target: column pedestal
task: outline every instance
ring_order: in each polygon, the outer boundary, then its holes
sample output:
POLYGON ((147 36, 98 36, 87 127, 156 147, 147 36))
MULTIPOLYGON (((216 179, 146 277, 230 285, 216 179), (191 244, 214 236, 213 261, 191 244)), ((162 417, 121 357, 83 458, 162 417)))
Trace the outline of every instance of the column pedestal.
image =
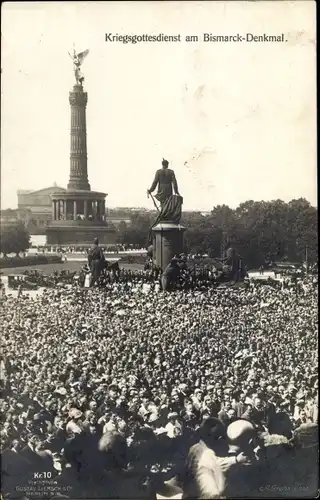
POLYGON ((153 258, 154 264, 158 266, 163 270, 164 270, 174 256, 183 252, 183 235, 186 228, 180 224, 167 222, 160 222, 152 229, 153 237, 153 258))

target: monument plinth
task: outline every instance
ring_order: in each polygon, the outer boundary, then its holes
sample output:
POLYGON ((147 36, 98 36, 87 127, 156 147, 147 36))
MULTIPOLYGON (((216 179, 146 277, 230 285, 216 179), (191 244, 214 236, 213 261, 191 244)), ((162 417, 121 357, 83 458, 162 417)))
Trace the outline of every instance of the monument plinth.
POLYGON ((107 226, 105 203, 106 193, 92 191, 88 180, 87 157, 86 107, 89 95, 83 89, 83 77, 80 72, 80 66, 87 51, 78 55, 74 54, 74 59, 76 82, 69 94, 69 101, 71 109, 70 148, 70 174, 66 192, 52 193, 52 221, 46 231, 48 244, 57 245, 79 245, 92 243, 94 238, 99 238, 101 244, 111 243, 115 242, 116 229, 107 226))
POLYGON ((164 270, 170 262, 173 257, 182 253, 183 249, 183 235, 186 228, 178 223, 170 222, 160 222, 152 228, 153 234, 153 263, 164 270))
MULTIPOLYGON (((183 251, 183 235, 186 228, 180 223, 183 199, 179 194, 178 187, 174 171, 168 168, 169 162, 163 159, 162 164, 162 168, 156 171, 154 180, 150 188, 147 192, 153 199, 152 193, 158 185, 158 191, 155 197, 160 203, 160 209, 158 208, 158 215, 151 228, 152 234, 153 260, 154 264, 164 270, 175 255, 180 255, 183 251)), ((157 206, 155 201, 153 198, 154 204, 157 206)))

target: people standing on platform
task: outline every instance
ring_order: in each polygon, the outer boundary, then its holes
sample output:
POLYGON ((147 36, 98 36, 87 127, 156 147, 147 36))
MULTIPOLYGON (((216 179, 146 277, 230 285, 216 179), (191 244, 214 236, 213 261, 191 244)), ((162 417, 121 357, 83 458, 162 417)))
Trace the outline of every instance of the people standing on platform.
POLYGON ((99 242, 98 238, 94 238, 94 243, 90 250, 88 254, 88 264, 90 268, 92 276, 91 286, 98 284, 99 278, 103 268, 105 260, 103 252, 100 246, 99 247, 99 242))
POLYGON ((174 289, 178 279, 180 275, 180 272, 179 261, 177 257, 173 257, 165 269, 161 277, 162 290, 166 291, 174 289))

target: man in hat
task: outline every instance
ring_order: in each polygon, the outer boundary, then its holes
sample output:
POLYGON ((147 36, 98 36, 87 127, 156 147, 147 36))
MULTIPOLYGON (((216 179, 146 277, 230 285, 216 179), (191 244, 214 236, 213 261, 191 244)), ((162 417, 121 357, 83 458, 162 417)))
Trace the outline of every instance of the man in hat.
POLYGON ((20 450, 20 456, 24 458, 29 464, 29 472, 37 472, 48 471, 52 470, 53 466, 53 460, 51 455, 45 451, 41 449, 42 442, 38 435, 29 435, 27 443, 25 447, 20 450))
POLYGON ((176 179, 175 174, 173 170, 168 168, 169 164, 168 160, 162 159, 162 168, 157 170, 155 176, 154 180, 150 188, 147 192, 148 195, 154 191, 158 184, 158 192, 155 197, 160 203, 162 207, 168 198, 173 195, 173 189, 176 195, 180 196, 176 179))
POLYGON ((172 412, 168 414, 168 422, 165 428, 167 432, 168 437, 172 439, 182 434, 182 427, 178 419, 178 413, 174 412, 172 412))
POLYGON ((221 467, 224 473, 226 486, 225 493, 227 497, 247 497, 250 491, 257 487, 255 483, 258 479, 256 467, 260 445, 256 428, 252 422, 241 419, 229 424, 227 429, 228 451, 228 457, 224 459, 219 459, 221 467))
POLYGON ((223 494, 225 487, 225 482, 223 472, 217 462, 217 457, 212 448, 216 442, 223 434, 223 425, 216 419, 210 418, 203 422, 197 433, 200 440, 197 444, 191 446, 187 457, 185 469, 180 478, 180 485, 183 491, 182 498, 186 499, 215 498, 220 498, 223 494))
POLYGON ((173 257, 165 269, 161 277, 161 282, 162 288, 164 291, 173 289, 180 275, 180 268, 178 262, 179 262, 177 257, 173 257))
POLYGON ((224 438, 224 427, 218 419, 210 418, 204 422, 199 430, 200 442, 190 448, 182 486, 184 499, 217 498, 221 498, 230 497, 227 493, 230 483, 236 492, 239 485, 239 479, 248 465, 250 465, 254 459, 254 445, 255 431, 254 427, 251 423, 244 421, 237 421, 229 425, 227 431, 227 438, 229 446, 229 451, 227 456, 220 456, 216 455, 215 450, 221 455, 223 452, 223 443, 227 444, 224 438))
POLYGON ((255 397, 253 401, 253 406, 249 405, 245 413, 241 417, 250 421, 255 424, 256 427, 262 431, 266 431, 268 426, 266 411, 265 406, 259 397, 255 397))
POLYGON ((20 454, 20 444, 18 440, 13 440, 11 445, 1 451, 1 473, 2 485, 1 489, 4 494, 8 494, 16 492, 16 489, 18 481, 22 484, 27 484, 29 474, 31 467, 30 461, 20 454))
POLYGON ((105 260, 103 252, 100 246, 99 247, 99 242, 98 238, 94 238, 94 243, 90 250, 88 254, 88 264, 90 268, 92 275, 92 280, 91 285, 98 284, 98 280, 102 271, 104 264, 105 260))

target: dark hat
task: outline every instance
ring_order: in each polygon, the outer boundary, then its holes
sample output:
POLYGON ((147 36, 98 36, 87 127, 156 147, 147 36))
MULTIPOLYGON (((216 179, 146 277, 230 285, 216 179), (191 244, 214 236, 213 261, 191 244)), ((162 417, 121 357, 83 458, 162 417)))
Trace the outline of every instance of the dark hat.
POLYGON ((182 412, 181 416, 185 422, 191 422, 195 420, 196 420, 196 415, 194 413, 190 412, 182 412))
POLYGON ((210 435, 218 437, 224 434, 225 428, 224 424, 218 419, 214 417, 209 417, 202 422, 200 428, 199 427, 199 432, 202 437, 208 436, 210 435))
POLYGON ((113 382, 114 383, 112 383, 109 385, 108 390, 118 390, 118 386, 117 384, 113 382))
POLYGON ((139 429, 138 428, 135 434, 135 439, 139 441, 148 441, 156 439, 153 431, 151 428, 143 427, 139 429))

